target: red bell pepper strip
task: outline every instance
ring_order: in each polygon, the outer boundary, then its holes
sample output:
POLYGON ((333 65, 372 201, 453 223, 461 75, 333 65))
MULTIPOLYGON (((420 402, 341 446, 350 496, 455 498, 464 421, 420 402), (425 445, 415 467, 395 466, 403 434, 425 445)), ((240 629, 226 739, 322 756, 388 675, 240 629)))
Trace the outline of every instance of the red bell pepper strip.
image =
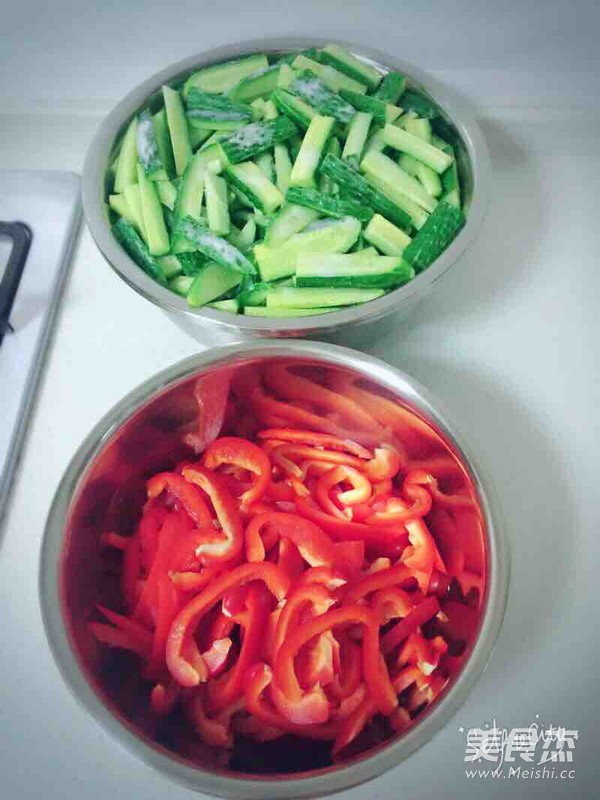
POLYGON ((129 636, 140 645, 140 649, 146 651, 152 646, 152 633, 145 627, 139 623, 107 608, 102 605, 96 605, 97 609, 118 629, 129 636))
POLYGON ((410 714, 404 707, 398 706, 389 718, 389 724, 395 733, 400 733, 405 731, 410 725, 412 721, 410 714))
POLYGON ((180 696, 180 687, 175 681, 169 680, 165 686, 163 683, 157 683, 153 688, 150 697, 150 702, 153 712, 161 716, 168 715, 175 707, 180 696))
POLYGON ((333 435, 287 428, 272 428, 261 431, 257 434, 260 439, 275 440, 282 442, 287 442, 332 450, 337 450, 348 453, 362 459, 369 460, 373 458, 373 454, 366 448, 354 441, 347 439, 342 439, 333 435))
POLYGON ((431 704, 444 688, 447 682, 446 678, 436 672, 436 673, 430 676, 426 684, 420 687, 417 685, 408 702, 408 710, 415 713, 421 706, 431 704))
POLYGON ((355 605, 346 605, 328 611, 295 628, 286 639, 276 655, 274 667, 273 698, 279 710, 292 721, 301 724, 326 721, 329 713, 328 701, 320 686, 316 686, 311 690, 303 691, 298 681, 294 668, 294 658, 304 644, 314 637, 339 625, 362 624, 364 628, 362 652, 364 679, 378 709, 389 714, 398 703, 390 681, 386 666, 379 649, 379 629, 377 617, 366 607, 355 605))
POLYGON ((360 540, 358 541, 337 542, 333 544, 336 552, 336 563, 340 564, 344 564, 346 568, 353 572, 359 571, 362 567, 365 556, 365 542, 360 540))
POLYGON ((208 507, 197 488, 191 484, 180 475, 172 472, 165 472, 154 475, 147 483, 148 498, 158 497, 163 491, 167 491, 171 496, 175 498, 198 527, 211 526, 212 520, 208 507))
POLYGON ((229 749, 233 746, 233 736, 231 728, 231 719, 234 714, 244 710, 245 703, 238 701, 224 709, 216 716, 208 716, 205 706, 205 694, 202 687, 195 690, 187 700, 185 706, 189 717, 196 731, 204 743, 212 747, 217 747, 229 749))
POLYGON ((296 588, 313 583, 317 583, 321 584, 330 591, 333 591, 344 585, 347 581, 347 577, 340 571, 336 569, 328 567, 314 567, 306 570, 299 579, 296 584, 296 588))
POLYGON ((143 644, 133 635, 129 632, 121 629, 116 628, 111 625, 97 622, 88 622, 87 626, 89 630, 98 641, 109 646, 130 650, 145 660, 149 658, 151 647, 151 641, 147 644, 143 644))
POLYGON ((431 494, 435 502, 444 508, 449 509, 473 509, 475 505, 473 498, 464 494, 446 494, 439 489, 438 480, 430 473, 421 469, 412 469, 406 476, 404 483, 404 492, 411 486, 426 486, 431 494))
POLYGON ((296 664, 296 672, 303 686, 312 686, 316 684, 326 687, 331 684, 335 676, 335 665, 339 660, 339 643, 331 631, 325 631, 312 642, 309 642, 303 650, 296 664))
POLYGON ((412 572, 405 564, 400 564, 388 569, 379 570, 366 576, 359 581, 350 586, 345 593, 344 602, 351 603, 355 603, 366 597, 373 592, 395 586, 401 586, 413 578, 412 572))
POLYGON ((402 555, 402 562, 414 571, 420 587, 423 592, 427 592, 432 573, 434 567, 442 572, 446 572, 446 568, 437 548, 435 542, 426 525, 422 519, 413 519, 405 523, 411 545, 405 549, 402 555))
POLYGON ((195 448, 197 453, 202 452, 219 434, 225 418, 231 380, 231 370, 221 370, 199 377, 196 381, 194 388, 194 394, 197 405, 197 416, 196 433, 185 440, 195 448))
POLYGON ((271 463, 265 452, 251 442, 237 437, 221 437, 212 443, 205 452, 202 461, 208 469, 216 470, 224 464, 236 466, 252 473, 255 477, 252 487, 243 493, 240 498, 243 509, 262 498, 270 483, 271 473, 271 463))
POLYGON ((229 637, 221 637, 213 640, 211 646, 206 650, 202 652, 202 657, 207 667, 209 677, 213 678, 221 674, 225 668, 233 643, 229 637))
POLYGON ((269 594, 264 586, 259 584, 249 586, 246 603, 247 613, 243 623, 244 633, 239 655, 233 666, 217 680, 211 681, 208 685, 207 699, 209 708, 213 711, 219 711, 243 695, 243 682, 248 669, 259 660, 262 651, 264 632, 268 620, 269 610, 269 594))
POLYGON ((279 542, 279 550, 277 563, 292 579, 297 580, 303 573, 305 566, 305 562, 297 547, 290 539, 282 538, 279 542))
POLYGON ((300 460, 326 464, 351 467, 360 472, 365 466, 366 462, 355 456, 334 450, 323 450, 301 444, 291 443, 282 443, 272 449, 271 454, 274 463, 278 463, 285 459, 294 466, 288 469, 299 477, 304 479, 304 471, 295 463, 300 460))
POLYGON ((101 544, 105 547, 110 547, 122 551, 126 550, 131 537, 124 536, 112 531, 104 532, 100 535, 101 544))
POLYGON ((371 497, 372 491, 371 481, 362 473, 352 467, 346 466, 337 466, 326 473, 319 478, 316 492, 317 498, 323 507, 321 500, 324 496, 328 498, 329 491, 339 484, 346 482, 350 483, 353 488, 337 494, 337 500, 344 505, 351 506, 360 503, 368 502, 371 497))
POLYGON ((138 524, 137 533, 139 540, 140 547, 141 569, 146 575, 151 570, 158 548, 161 528, 166 518, 170 512, 159 499, 154 499, 147 502, 144 507, 142 516, 138 524))
POLYGON ((389 631, 382 637, 381 644, 381 650, 385 657, 399 644, 418 628, 438 613, 440 609, 438 598, 432 595, 427 597, 417 605, 389 631))
POLYGON ((365 465, 366 473, 371 481, 384 481, 393 478, 398 472, 402 463, 400 455, 396 449, 390 446, 377 448, 374 451, 374 457, 365 465))
POLYGON ((224 594, 230 588, 247 583, 252 580, 262 580, 279 601, 287 595, 291 581, 284 571, 275 565, 267 562, 252 564, 243 564, 215 578, 203 591, 184 606, 173 621, 167 642, 166 653, 167 666, 173 677, 184 687, 192 687, 207 679, 207 669, 193 640, 194 631, 204 615, 224 594), (190 658, 195 662, 190 664, 190 658))
POLYGON ((405 536, 404 531, 389 530, 359 523, 342 520, 325 513, 309 498, 303 498, 297 497, 295 501, 296 510, 301 515, 311 520, 338 541, 362 541, 379 545, 391 545, 405 536))
POLYGON ((245 685, 245 700, 248 711, 265 725, 283 732, 320 740, 335 740, 337 726, 324 724, 297 724, 280 713, 272 705, 268 704, 263 695, 264 691, 272 684, 273 674, 271 669, 266 663, 258 663, 247 673, 245 685))
POLYGON ((182 591, 190 592, 194 591, 196 592, 203 588, 218 575, 225 570, 226 565, 220 564, 214 564, 203 568, 200 572, 178 571, 170 571, 170 577, 174 585, 182 591))
MULTIPOLYGON (((297 586, 286 600, 278 619, 273 642, 273 655, 275 656, 282 646, 290 630, 296 627, 301 620, 301 613, 306 611, 306 607, 310 607, 312 617, 326 612, 335 602, 330 591, 321 582, 308 582, 297 586)), ((308 570, 313 572, 316 570, 308 570)))
POLYGON ((291 487, 285 482, 271 480, 268 488, 266 492, 268 499, 276 501, 292 501, 295 495, 291 487))
POLYGON ((396 586, 392 586, 377 592, 373 596, 371 602, 371 606, 378 615, 380 620, 380 625, 383 626, 392 620, 405 617, 410 613, 413 607, 413 600, 410 594, 396 586))
POLYGON ((373 525, 396 525, 425 516, 431 510, 432 500, 430 493, 425 489, 416 485, 404 485, 404 492, 412 501, 412 505, 407 505, 401 498, 393 497, 388 499, 383 510, 377 510, 365 520, 366 524, 373 525))
POLYGON ((336 552, 332 541, 316 524, 301 516, 279 512, 271 512, 254 516, 247 526, 245 535, 247 556, 250 561, 258 561, 263 560, 265 555, 263 543, 260 535, 263 528, 267 527, 277 532, 279 537, 288 538, 298 549, 301 555, 310 566, 335 566, 336 552))
POLYGON ((412 632, 408 637, 400 650, 397 662, 398 666, 402 667, 408 664, 415 664, 423 674, 429 676, 438 667, 440 656, 447 652, 448 646, 444 639, 440 635, 428 641, 422 635, 412 632))
POLYGON ((362 656, 361 647, 347 636, 341 635, 340 656, 340 667, 337 674, 328 689, 328 693, 342 700, 347 698, 354 694, 361 684, 362 678, 362 656))
POLYGON ((157 577, 157 594, 156 623, 150 661, 147 672, 149 677, 159 677, 165 670, 165 649, 171 623, 178 610, 180 604, 178 591, 165 571, 157 577))
POLYGON ((237 502, 230 492, 221 477, 202 466, 196 465, 183 468, 183 476, 185 480, 197 485, 209 496, 222 531, 215 530, 213 540, 199 546, 196 552, 197 556, 205 563, 217 563, 231 560, 238 557, 243 547, 243 525, 237 502))

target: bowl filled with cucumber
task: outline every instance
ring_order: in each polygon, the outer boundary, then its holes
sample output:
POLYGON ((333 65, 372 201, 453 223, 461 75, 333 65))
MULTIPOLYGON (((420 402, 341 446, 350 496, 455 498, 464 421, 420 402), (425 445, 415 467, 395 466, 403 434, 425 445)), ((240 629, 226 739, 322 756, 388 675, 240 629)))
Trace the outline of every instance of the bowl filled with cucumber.
POLYGON ((489 185, 489 156, 480 129, 453 94, 417 68, 390 55, 348 44, 289 39, 274 39, 217 48, 169 66, 130 92, 105 119, 88 151, 83 174, 83 203, 90 232, 108 262, 130 286, 168 313, 179 326, 204 339, 208 328, 234 337, 328 335, 350 325, 372 322, 394 312, 406 312, 425 296, 474 239, 485 214, 489 185))

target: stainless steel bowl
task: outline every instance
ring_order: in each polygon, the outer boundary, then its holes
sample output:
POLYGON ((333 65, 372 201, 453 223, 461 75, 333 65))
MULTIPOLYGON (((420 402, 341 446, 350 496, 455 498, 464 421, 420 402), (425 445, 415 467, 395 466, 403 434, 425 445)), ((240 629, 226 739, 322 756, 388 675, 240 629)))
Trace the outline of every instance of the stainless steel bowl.
POLYGON ((480 128, 455 93, 413 65, 387 53, 346 42, 339 42, 359 57, 385 70, 398 70, 407 76, 411 85, 418 87, 438 103, 446 119, 457 131, 460 143, 457 158, 468 222, 451 245, 430 267, 408 284, 366 304, 323 315, 288 319, 282 318, 270 319, 246 317, 212 309, 190 309, 185 299, 162 287, 146 275, 125 252, 111 234, 105 200, 105 178, 111 152, 133 114, 150 99, 157 97, 162 85, 183 78, 198 68, 254 52, 280 53, 328 43, 323 39, 267 38, 218 47, 175 63, 149 78, 129 93, 104 120, 88 150, 83 173, 83 204, 86 219, 93 237, 107 261, 129 285, 168 314, 176 324, 200 340, 222 341, 271 336, 294 337, 313 335, 331 336, 348 327, 376 321, 391 313, 405 314, 431 291, 436 281, 453 265, 474 239, 480 228, 487 208, 490 186, 490 166, 488 153, 480 128))
MULTIPOLYGON (((58 488, 47 520, 41 557, 40 588, 42 612, 49 642, 62 676, 79 702, 114 739, 157 771, 193 789, 217 796, 262 800, 312 797, 338 792, 369 779, 400 763, 433 736, 459 708, 487 663, 498 634, 506 605, 508 582, 508 557, 505 540, 489 494, 470 455, 437 401, 411 378, 378 360, 349 349, 305 341, 271 341, 232 345, 191 357, 156 375, 124 398, 96 425, 75 454, 58 488), (213 762, 195 766, 152 739, 134 704, 126 716, 100 676, 102 655, 86 628, 86 615, 100 601, 110 605, 111 581, 102 571, 98 537, 117 513, 125 526, 130 508, 140 508, 134 496, 144 472, 164 468, 165 451, 161 432, 177 426, 189 413, 193 383, 200 374, 268 362, 276 359, 313 364, 344 370, 368 379, 432 424, 466 468, 481 505, 486 538, 488 580, 479 633, 457 679, 407 733, 347 763, 308 772, 262 776, 221 769, 213 762)), ((126 681, 127 669, 117 683, 126 681)))

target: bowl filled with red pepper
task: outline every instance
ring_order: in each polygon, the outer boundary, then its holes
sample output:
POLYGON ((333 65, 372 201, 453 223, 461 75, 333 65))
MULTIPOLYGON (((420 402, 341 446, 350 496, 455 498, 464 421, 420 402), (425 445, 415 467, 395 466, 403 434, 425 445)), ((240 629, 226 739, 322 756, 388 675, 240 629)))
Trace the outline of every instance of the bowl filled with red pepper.
POLYGON ((486 664, 498 633, 507 599, 508 565, 504 541, 478 471, 435 400, 408 376, 356 351, 310 342, 269 342, 221 347, 179 363, 134 390, 106 415, 79 448, 60 484, 47 521, 41 564, 41 603, 49 642, 63 677, 80 702, 110 734, 149 765, 190 788, 223 797, 286 798, 315 796, 343 790, 384 772, 424 745, 458 708, 486 664))

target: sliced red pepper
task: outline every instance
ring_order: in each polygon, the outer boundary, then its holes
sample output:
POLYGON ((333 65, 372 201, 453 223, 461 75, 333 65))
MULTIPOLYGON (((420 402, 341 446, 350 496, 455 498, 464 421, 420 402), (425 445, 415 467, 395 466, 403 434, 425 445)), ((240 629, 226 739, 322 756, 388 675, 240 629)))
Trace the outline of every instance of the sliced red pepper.
POLYGON ((334 680, 328 688, 328 693, 342 700, 351 696, 358 688, 362 680, 362 656, 361 647, 347 636, 341 635, 340 654, 340 667, 334 680))
POLYGON ((282 538, 279 543, 279 550, 277 563, 292 579, 297 580, 304 572, 305 562, 297 547, 290 539, 282 538))
POLYGON ((307 445, 332 450, 337 450, 348 453, 362 459, 369 460, 373 458, 373 454, 366 448, 354 441, 347 439, 342 439, 333 435, 287 428, 272 428, 258 432, 258 438, 307 445))
POLYGON ((272 531, 276 531, 279 537, 286 538, 293 542, 306 562, 311 566, 335 566, 336 552, 332 541, 316 524, 305 518, 295 514, 288 514, 280 512, 271 512, 254 516, 247 526, 245 535, 247 557, 251 561, 264 559, 265 554, 261 534, 262 528, 268 528, 272 531))
POLYGON ((413 600, 410 594, 397 586, 392 586, 377 592, 373 596, 371 602, 371 606, 378 615, 380 620, 380 625, 383 626, 392 620, 405 617, 410 613, 413 607, 413 600))
POLYGON ((313 583, 319 583, 329 590, 333 591, 344 585, 347 581, 347 577, 340 571, 336 569, 328 567, 317 567, 307 569, 297 581, 296 588, 305 585, 313 583))
POLYGON ((130 650, 145 660, 149 657, 151 646, 151 640, 149 645, 142 644, 138 639, 129 632, 119 629, 107 624, 96 622, 88 622, 87 627, 96 639, 100 642, 109 646, 130 650))
POLYGON ((368 476, 372 481, 385 481, 394 477, 398 472, 401 466, 402 462, 400 455, 396 449, 390 446, 375 448, 373 458, 367 463, 365 468, 368 476))
POLYGON ((176 614, 180 604, 178 591, 165 571, 157 577, 157 598, 156 621, 151 656, 147 672, 150 677, 157 677, 165 671, 165 647, 172 620, 176 614))
POLYGON ((329 590, 321 582, 312 582, 299 585, 288 597, 279 615, 275 632, 273 644, 273 655, 275 656, 283 644, 290 630, 297 626, 301 620, 300 615, 309 606, 313 616, 323 614, 336 602, 329 590))
POLYGON ((194 631, 205 613, 232 587, 244 584, 252 580, 262 580, 279 601, 289 592, 290 580, 284 571, 275 565, 267 562, 252 564, 244 564, 214 579, 203 591, 184 606, 172 623, 167 643, 166 652, 167 665, 174 678, 184 687, 193 687, 207 678, 207 669, 193 640, 194 631))
POLYGON ((413 578, 412 572, 405 564, 400 564, 393 567, 377 571, 366 576, 348 588, 345 594, 344 601, 350 603, 355 603, 361 600, 371 593, 380 590, 395 586, 400 586, 413 578))
POLYGON ((423 592, 427 592, 432 573, 434 567, 442 572, 446 572, 446 568, 437 548, 435 542, 426 525, 422 519, 413 519, 405 523, 411 545, 404 550, 402 557, 403 563, 413 570, 423 592))
POLYGON ((243 493, 239 499, 243 507, 247 507, 261 498, 269 486, 271 478, 271 464, 269 458, 261 449, 251 442, 237 437, 221 437, 212 443, 205 452, 202 460, 207 469, 216 470, 224 464, 236 466, 252 473, 255 477, 252 487, 243 493))
POLYGON ((233 666, 217 680, 210 682, 208 686, 208 705, 212 711, 219 711, 243 695, 244 678, 249 668, 258 661, 261 655, 264 641, 264 631, 267 624, 270 608, 269 593, 261 583, 249 586, 246 603, 247 613, 243 622, 244 634, 239 655, 233 666))
POLYGON ((213 678, 221 674, 225 668, 232 645, 232 640, 228 637, 218 638, 213 640, 211 646, 206 650, 202 652, 202 656, 207 668, 209 677, 213 678))
POLYGON ((439 489, 438 480, 430 473, 421 469, 412 469, 406 476, 404 483, 404 489, 405 491, 412 485, 426 486, 434 499, 441 507, 448 509, 475 509, 475 504, 473 498, 465 494, 446 494, 439 489))
POLYGON ((164 490, 175 498, 198 527, 211 526, 212 520, 208 507, 197 488, 191 484, 180 475, 172 472, 165 472, 154 475, 147 483, 148 498, 158 497, 164 490))
POLYGON ((407 616, 402 619, 390 630, 384 635, 381 641, 381 650, 385 657, 399 644, 418 628, 438 613, 440 609, 438 598, 432 595, 423 600, 413 608, 407 616))
POLYGON ((266 663, 258 663, 247 674, 245 688, 245 698, 248 711, 267 726, 296 735, 319 740, 333 740, 336 735, 336 726, 323 724, 297 724, 287 718, 265 700, 262 693, 272 684, 273 674, 271 669, 266 663))
POLYGON ((149 652, 152 645, 152 633, 145 627, 139 623, 107 608, 102 605, 96 605, 97 609, 121 632, 127 635, 134 642, 139 646, 139 652, 149 652))
POLYGON ((425 516, 431 510, 432 500, 430 493, 425 489, 416 485, 404 485, 404 492, 412 501, 412 505, 407 505, 401 498, 391 497, 386 501, 384 510, 377 510, 365 520, 366 524, 373 525, 396 525, 425 516))
POLYGON ((163 716, 168 715, 175 707, 180 696, 180 687, 175 681, 169 680, 166 685, 162 683, 158 683, 153 687, 150 698, 151 707, 154 713, 163 716))
POLYGON ((397 662, 398 666, 402 667, 408 664, 415 664, 423 674, 427 676, 431 675, 437 667, 439 663, 440 656, 447 652, 448 646, 444 639, 440 636, 427 641, 422 635, 412 632, 407 638, 400 651, 397 662))
POLYGON ((352 489, 343 491, 337 494, 337 500, 345 506, 350 506, 368 502, 371 497, 372 489, 370 480, 360 471, 348 466, 337 466, 320 477, 317 483, 316 496, 323 509, 329 511, 324 502, 329 499, 329 492, 338 484, 346 482, 352 484, 352 489))
POLYGON ((199 465, 194 465, 183 468, 183 476, 185 480, 197 485, 209 496, 222 531, 215 531, 213 540, 199 546, 196 552, 197 556, 205 563, 217 563, 234 559, 240 555, 243 545, 243 525, 237 502, 228 489, 222 477, 199 465))
POLYGON ((294 658, 304 644, 314 637, 338 625, 359 624, 364 625, 363 644, 363 674, 370 693, 379 710, 389 714, 397 704, 397 699, 390 681, 385 664, 379 650, 379 629, 377 617, 365 607, 356 605, 348 605, 328 611, 308 621, 291 631, 276 655, 274 669, 273 698, 278 709, 293 722, 301 724, 325 722, 329 713, 328 701, 321 687, 317 685, 310 691, 303 692, 294 670, 294 658))
POLYGON ((336 540, 349 541, 361 540, 367 543, 371 542, 381 546, 392 545, 405 536, 404 531, 389 530, 354 522, 342 520, 325 513, 311 499, 296 497, 295 504, 298 513, 314 522, 325 531, 331 534, 336 540))
POLYGON ((231 728, 231 719, 234 714, 244 710, 245 703, 239 700, 225 708, 217 716, 209 716, 205 708, 206 698, 203 686, 193 692, 186 703, 186 709, 196 731, 204 743, 212 747, 218 747, 230 749, 233 745, 233 736, 231 728))

